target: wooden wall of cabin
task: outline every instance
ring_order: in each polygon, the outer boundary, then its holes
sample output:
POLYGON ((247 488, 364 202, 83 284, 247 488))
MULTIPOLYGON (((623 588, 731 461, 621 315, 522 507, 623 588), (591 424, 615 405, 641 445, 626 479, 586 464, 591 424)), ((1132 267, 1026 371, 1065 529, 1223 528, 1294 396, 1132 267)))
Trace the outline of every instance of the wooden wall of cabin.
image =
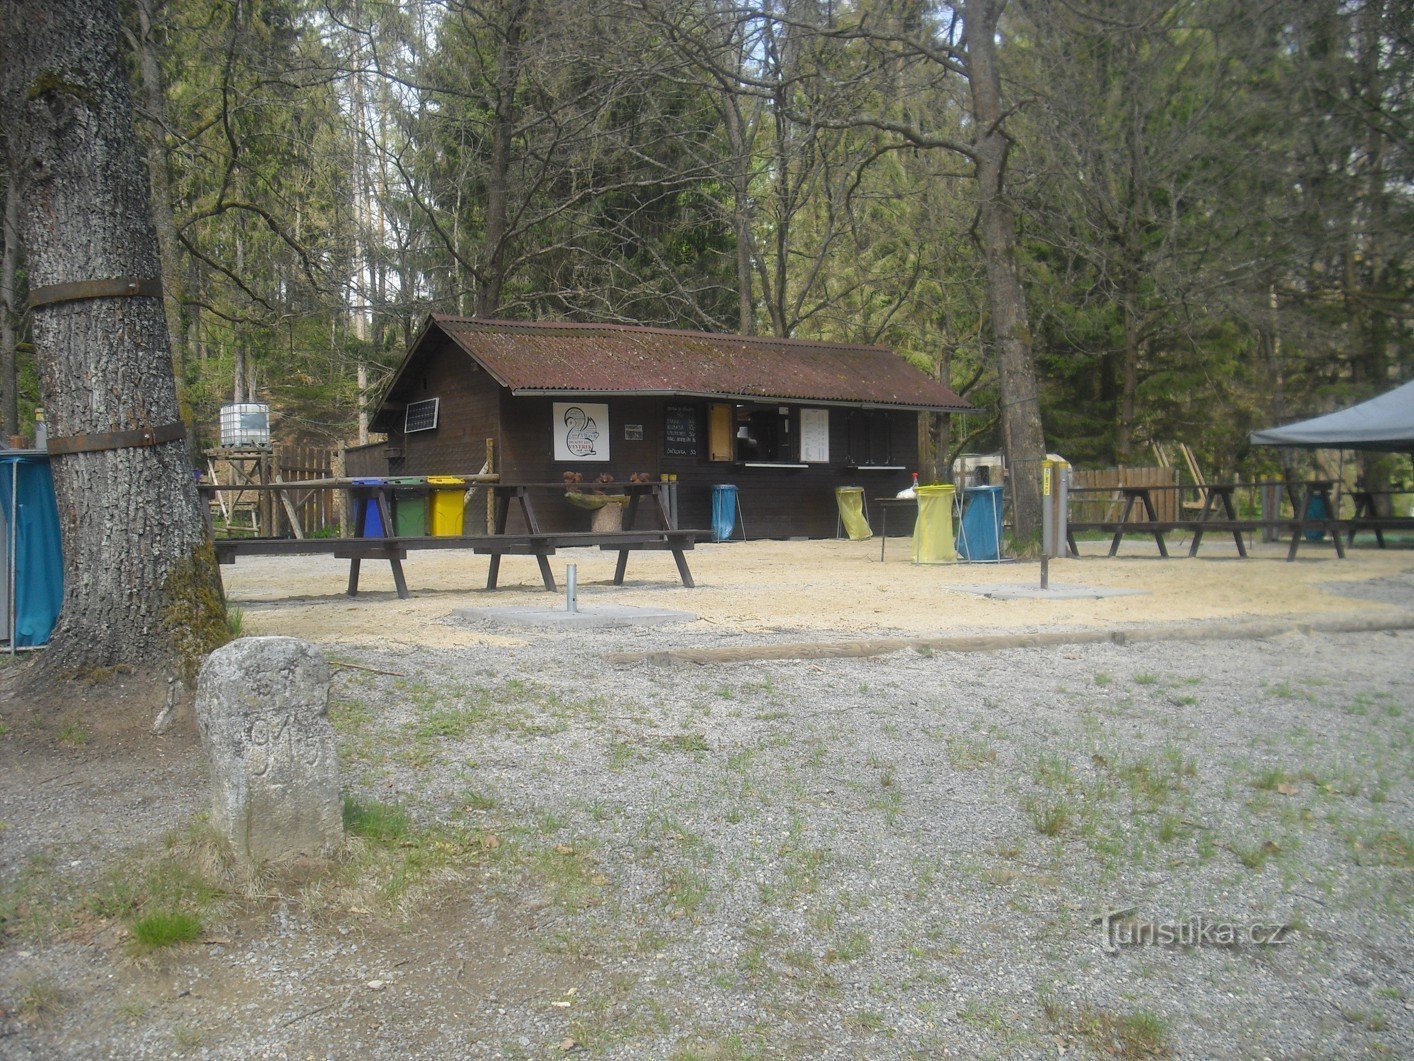
POLYGON ((402 455, 390 460, 387 474, 416 476, 477 473, 485 461, 486 439, 497 437, 500 427, 499 385, 469 357, 448 340, 435 334, 426 341, 426 355, 408 367, 391 399, 395 399, 400 409, 390 417, 390 443, 394 451, 401 447, 402 455), (402 409, 413 402, 439 398, 437 425, 434 429, 402 433, 402 409))
MULTIPOLYGON (((565 471, 578 471, 588 484, 605 471, 621 482, 637 471, 657 477, 669 472, 678 476, 679 526, 698 529, 710 528, 712 485, 735 482, 747 533, 752 538, 833 537, 836 527, 835 487, 852 485, 864 487, 866 498, 892 496, 911 482, 909 471, 917 460, 918 416, 913 412, 889 411, 876 414, 885 417, 894 463, 906 469, 893 471, 848 469, 850 409, 835 407, 829 410, 829 462, 800 468, 748 468, 731 461, 708 461, 707 400, 581 396, 575 400, 608 405, 608 447, 608 461, 555 461, 553 446, 553 404, 571 398, 515 397, 504 391, 501 398, 500 472, 507 482, 559 484, 565 471), (696 456, 665 454, 665 419, 667 406, 695 411, 696 456)), ((532 494, 541 530, 588 530, 590 514, 564 500, 562 490, 552 485, 532 494)), ((791 432, 799 439, 799 406, 790 405, 791 432)), ((513 532, 524 529, 518 513, 513 510, 507 528, 513 532)), ((654 525, 644 505, 634 526, 654 525)), ((871 520, 877 524, 878 514, 871 511, 871 520)), ((677 437, 677 449, 686 448, 677 437)))

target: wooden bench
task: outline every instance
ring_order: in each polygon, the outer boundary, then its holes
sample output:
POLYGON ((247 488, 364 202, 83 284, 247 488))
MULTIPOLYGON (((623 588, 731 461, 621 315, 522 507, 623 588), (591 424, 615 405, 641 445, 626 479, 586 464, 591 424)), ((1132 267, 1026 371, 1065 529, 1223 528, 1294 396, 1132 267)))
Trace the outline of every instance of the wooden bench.
POLYGON ((1384 531, 1405 531, 1414 530, 1414 517, 1393 517, 1363 516, 1344 521, 1348 529, 1347 542, 1352 545, 1357 530, 1373 530, 1379 548, 1383 549, 1387 547, 1384 537, 1384 531))
POLYGON ((466 536, 304 539, 221 539, 214 543, 219 564, 233 564, 239 556, 264 555, 330 555, 350 562, 347 594, 357 595, 361 562, 368 559, 386 560, 390 565, 399 597, 405 599, 410 596, 402 567, 409 551, 435 549, 471 549, 474 553, 491 556, 486 589, 497 589, 500 561, 503 555, 535 555, 545 588, 553 593, 557 587, 547 559, 560 548, 592 547, 619 552, 613 584, 622 585, 629 553, 647 548, 672 551, 683 586, 695 588, 683 553, 694 548, 696 540, 711 533, 705 530, 652 530, 605 532, 551 532, 466 536))

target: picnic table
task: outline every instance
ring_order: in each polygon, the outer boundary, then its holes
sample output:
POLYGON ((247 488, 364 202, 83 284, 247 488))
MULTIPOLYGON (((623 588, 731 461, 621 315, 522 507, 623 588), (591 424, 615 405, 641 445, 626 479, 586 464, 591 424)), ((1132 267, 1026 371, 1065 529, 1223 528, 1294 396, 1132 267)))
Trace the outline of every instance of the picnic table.
POLYGON ((1347 543, 1351 545, 1358 530, 1366 529, 1374 532, 1378 547, 1382 549, 1387 547, 1384 535, 1385 530, 1414 530, 1414 517, 1379 516, 1376 500, 1380 496, 1402 495, 1405 491, 1377 491, 1357 488, 1350 493, 1355 505, 1354 517, 1346 521, 1348 529, 1347 543))
MULTIPOLYGON (((1124 536, 1134 534, 1152 535, 1161 557, 1170 556, 1163 535, 1174 530, 1190 531, 1193 535, 1188 552, 1189 557, 1197 556, 1205 532, 1229 532, 1233 534, 1240 558, 1248 555, 1241 533, 1267 528, 1287 528, 1292 534, 1287 560, 1294 560, 1301 542, 1308 532, 1320 530, 1330 532, 1339 558, 1346 557, 1340 534, 1347 524, 1336 517, 1332 498, 1333 480, 1313 480, 1305 482, 1288 481, 1285 486, 1293 507, 1293 518, 1267 520, 1238 518, 1233 498, 1241 483, 1205 484, 1206 496, 1202 510, 1196 519, 1159 520, 1153 497, 1153 491, 1183 489, 1175 486, 1122 486, 1116 489, 1125 501, 1119 520, 1081 521, 1067 524, 1068 544, 1073 555, 1079 555, 1074 536, 1075 531, 1100 530, 1113 533, 1107 556, 1114 557, 1124 536), (1324 505, 1325 516, 1311 516, 1312 502, 1318 498, 1324 505), (1142 519, 1132 518, 1136 505, 1142 506, 1142 519), (1221 505, 1223 518, 1216 518, 1216 505, 1221 505)), ((1108 487, 1070 489, 1071 495, 1110 491, 1108 487)))
MULTIPOLYGON (((214 543, 219 563, 232 564, 239 556, 327 554, 350 561, 347 595, 357 595, 362 560, 388 561, 399 598, 410 596, 402 564, 410 550, 465 549, 491 557, 486 589, 497 588, 501 558, 506 555, 535 555, 546 591, 558 589, 547 559, 558 549, 596 545, 602 550, 619 552, 613 584, 623 585, 629 553, 641 550, 663 550, 672 552, 680 579, 687 588, 695 587, 684 553, 709 532, 704 530, 682 530, 671 526, 663 482, 603 484, 602 488, 623 490, 628 496, 625 524, 631 526, 642 497, 653 496, 656 528, 609 532, 548 532, 541 530, 529 492, 533 488, 565 490, 564 484, 513 484, 496 482, 483 475, 478 479, 492 490, 495 502, 491 534, 475 535, 400 536, 285 539, 263 538, 216 539, 214 543), (516 534, 505 531, 511 503, 518 503, 527 530, 516 534)), ((385 532, 393 526, 391 492, 406 489, 406 484, 358 482, 347 478, 279 485, 289 487, 357 490, 359 497, 376 506, 385 532)), ((204 486, 203 492, 224 487, 204 486)))
POLYGON ((884 560, 887 536, 888 515, 890 508, 905 508, 917 512, 917 502, 915 498, 900 498, 895 496, 877 497, 872 500, 881 513, 881 526, 880 539, 881 545, 880 556, 881 564, 884 560))

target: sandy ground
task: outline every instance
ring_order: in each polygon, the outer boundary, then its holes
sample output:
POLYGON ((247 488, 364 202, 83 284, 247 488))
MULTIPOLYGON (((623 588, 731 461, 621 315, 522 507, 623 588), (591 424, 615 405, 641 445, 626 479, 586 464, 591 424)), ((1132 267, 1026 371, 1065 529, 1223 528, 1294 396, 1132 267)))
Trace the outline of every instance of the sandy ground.
MULTIPOLYGON (((1151 542, 1126 543, 1118 557, 1107 558, 1105 542, 1081 542, 1081 558, 1051 562, 1050 584, 1141 591, 1139 595, 1077 600, 996 600, 960 590, 962 586, 1005 583, 1039 585, 1039 563, 913 565, 907 539, 889 539, 882 564, 879 541, 770 541, 706 544, 687 555, 697 588, 681 587, 669 554, 650 552, 631 557, 625 586, 612 586, 615 554, 589 549, 564 550, 550 560, 562 589, 567 563, 577 564, 581 609, 590 610, 599 602, 687 611, 698 616, 698 631, 716 628, 746 633, 795 633, 807 638, 942 634, 1057 627, 1116 627, 1147 623, 1325 615, 1378 617, 1398 611, 1394 605, 1347 597, 1331 584, 1388 579, 1414 570, 1414 550, 1356 548, 1340 561, 1328 543, 1306 544, 1296 562, 1286 563, 1284 545, 1257 545, 1248 559, 1238 558, 1233 543, 1209 539, 1198 558, 1187 559, 1185 545, 1170 544, 1171 559, 1159 559, 1151 542)), ((346 597, 347 562, 328 557, 246 558, 223 570, 229 601, 243 612, 245 634, 293 634, 317 641, 448 647, 522 643, 533 634, 518 630, 489 632, 448 621, 454 609, 513 605, 561 607, 564 599, 543 590, 534 559, 508 556, 502 563, 500 589, 484 589, 488 558, 461 551, 413 552, 404 563, 412 599, 398 601, 387 566, 365 561, 359 598, 346 597)))

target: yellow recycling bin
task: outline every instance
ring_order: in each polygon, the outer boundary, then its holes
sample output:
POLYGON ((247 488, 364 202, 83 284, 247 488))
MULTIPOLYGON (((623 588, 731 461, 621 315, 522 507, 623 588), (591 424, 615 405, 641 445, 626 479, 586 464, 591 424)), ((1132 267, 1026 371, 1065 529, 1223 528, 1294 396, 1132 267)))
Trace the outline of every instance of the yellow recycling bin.
POLYGON ((427 483, 432 487, 429 530, 432 536, 461 536, 463 528, 464 496, 465 479, 452 476, 428 476, 427 483))
POLYGON ((952 520, 955 487, 951 484, 919 486, 916 491, 918 510, 913 539, 913 560, 915 564, 931 564, 954 563, 957 559, 952 520))
POLYGON ((863 498, 864 492, 862 487, 838 487, 835 491, 840 520, 851 542, 872 539, 872 530, 863 511, 863 498))

